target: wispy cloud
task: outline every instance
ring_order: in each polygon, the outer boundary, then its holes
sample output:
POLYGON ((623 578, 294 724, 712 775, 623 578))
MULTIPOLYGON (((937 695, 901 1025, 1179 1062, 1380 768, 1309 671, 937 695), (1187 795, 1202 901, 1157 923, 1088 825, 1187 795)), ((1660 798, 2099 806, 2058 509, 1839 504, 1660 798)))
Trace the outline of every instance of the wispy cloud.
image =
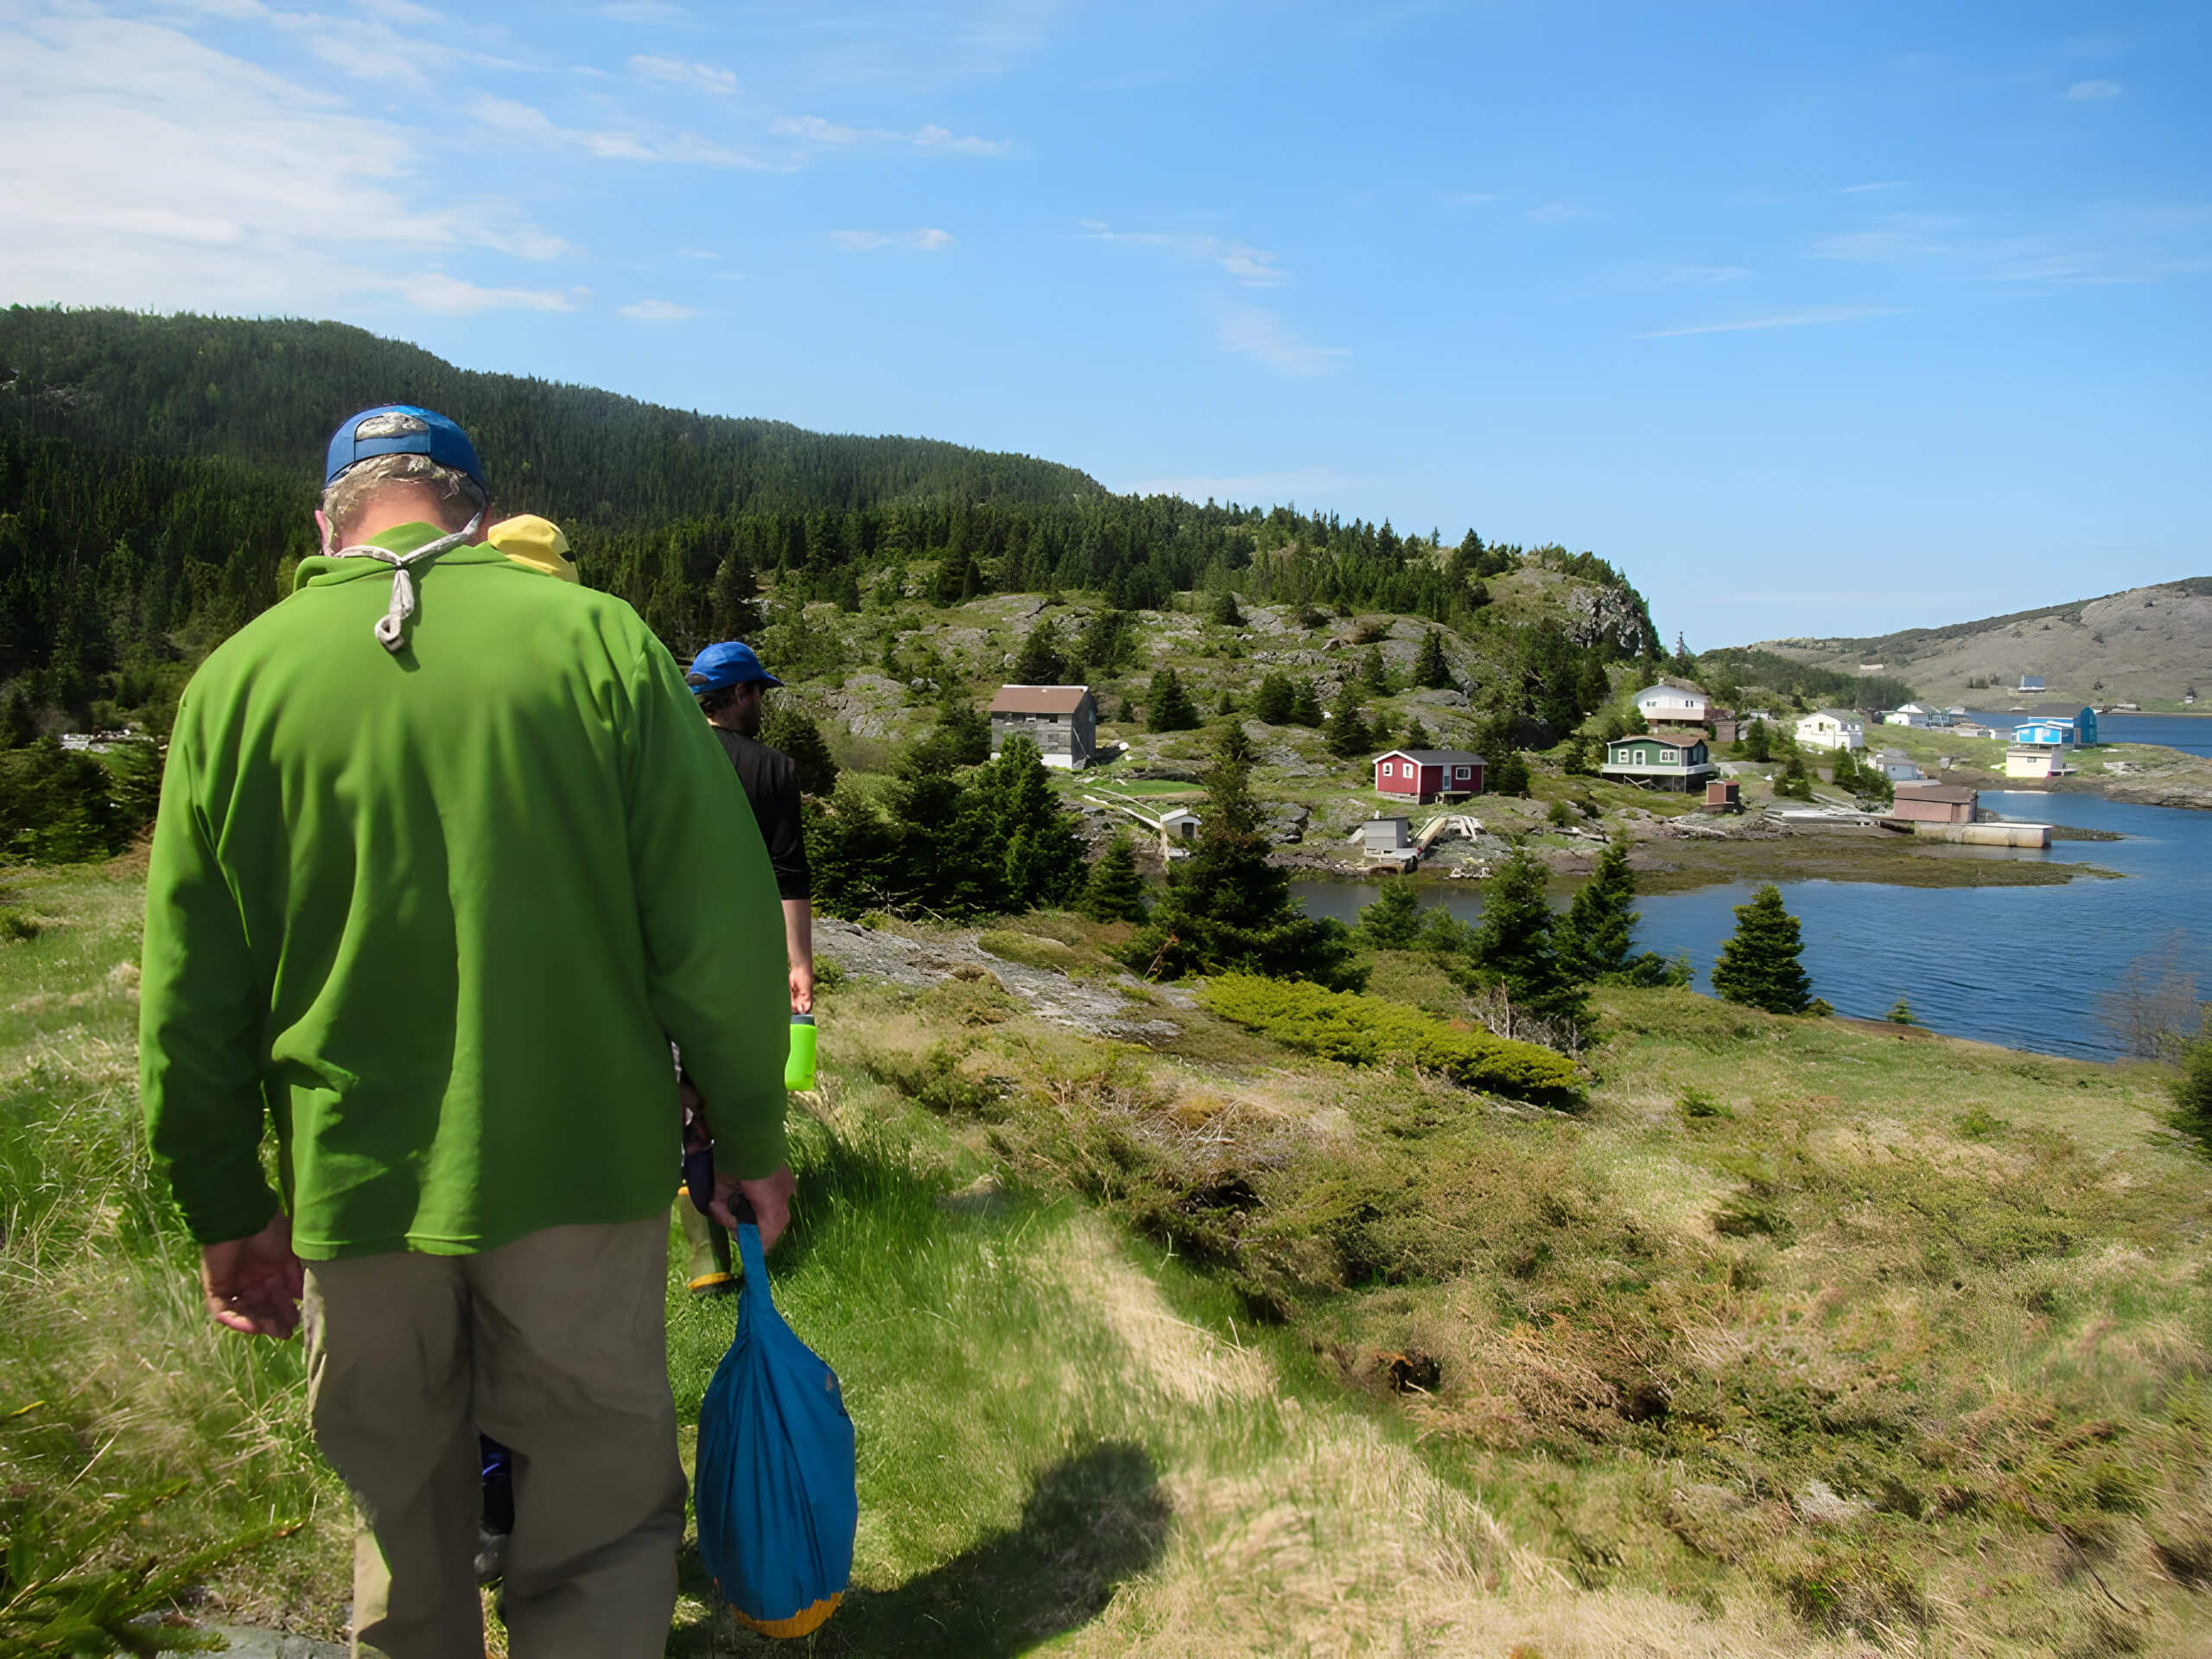
POLYGON ((397 286, 402 296, 417 309, 445 315, 463 315, 509 308, 563 313, 575 308, 570 295, 556 291, 517 288, 485 287, 436 273, 421 273, 401 279, 397 286))
POLYGON ((734 71, 702 63, 645 55, 635 55, 627 60, 631 71, 642 78, 684 86, 715 96, 729 96, 738 91, 738 81, 734 71))
POLYGON ((947 154, 984 156, 1002 154, 1008 147, 1003 143, 970 135, 958 135, 942 126, 929 124, 912 132, 858 127, 835 123, 817 115, 778 118, 771 124, 772 132, 810 144, 834 149, 847 149, 867 145, 898 145, 947 154))
POLYGON ((694 309, 677 302, 658 299, 645 299, 619 308, 619 315, 634 320, 658 322, 685 321, 698 315, 694 309))
POLYGON ((1811 249, 1816 257, 1844 262, 1925 267, 1967 281, 2054 288, 2152 282, 2164 273, 2171 250, 2158 245, 2191 228, 2186 220, 2139 212, 2112 213, 2075 232, 1993 236, 1974 234, 1971 219, 1942 214, 1886 215, 1872 228, 1815 238, 1811 249))
POLYGON ((483 93, 469 107, 469 113, 483 126, 545 144, 575 148, 599 158, 747 170, 789 170, 787 167, 749 151, 734 149, 691 132, 650 137, 626 130, 562 128, 537 106, 483 93))
POLYGON ((2096 79, 2076 82, 2068 87, 2063 96, 2068 101, 2082 102, 2105 101, 2120 96, 2123 89, 2119 83, 2108 79, 2096 79))
POLYGON ((1273 252, 1239 242, 1203 233, 1138 232, 1116 232, 1101 221, 1080 221, 1089 239, 1160 249, 1190 259, 1212 264, 1245 288, 1273 288, 1287 281, 1273 252))
POLYGON ((941 126, 926 124, 912 136, 911 143, 917 148, 963 155, 995 155, 1003 153, 1008 147, 1003 141, 988 140, 975 135, 958 135, 941 126))
POLYGON ((1878 307, 1811 308, 1807 309, 1754 318, 1646 331, 1633 337, 1642 339, 1658 339, 1720 333, 1763 330, 1815 325, 1853 322, 1901 314, 1898 308, 1878 307))
POLYGON ((1840 188, 1835 194, 1856 194, 1886 191, 1908 188, 1912 181, 1905 180, 1890 180, 1856 183, 1840 188))
POLYGON ((1592 210, 1575 202, 1557 200, 1524 210, 1523 217, 1534 224, 1559 224, 1592 216, 1592 210))
POLYGON ((1306 378, 1333 373, 1347 365, 1352 354, 1348 348, 1319 346, 1298 337, 1278 312, 1258 307, 1240 306, 1225 312, 1217 331, 1217 342, 1225 349, 1248 356, 1287 376, 1306 378))
POLYGON ((0 299, 323 315, 344 308, 461 313, 514 308, 557 312, 573 306, 570 292, 442 268, 467 256, 553 260, 570 245, 499 200, 455 201, 435 171, 416 126, 353 114, 340 96, 315 80, 296 80, 204 43, 181 28, 75 10, 0 24, 0 208, 10 232, 0 240, 0 299))
POLYGON ((938 252, 954 245, 955 237, 942 229, 925 227, 903 232, 888 232, 861 230, 842 230, 830 232, 830 239, 842 248, 855 251, 868 251, 886 249, 902 249, 926 252, 938 252))

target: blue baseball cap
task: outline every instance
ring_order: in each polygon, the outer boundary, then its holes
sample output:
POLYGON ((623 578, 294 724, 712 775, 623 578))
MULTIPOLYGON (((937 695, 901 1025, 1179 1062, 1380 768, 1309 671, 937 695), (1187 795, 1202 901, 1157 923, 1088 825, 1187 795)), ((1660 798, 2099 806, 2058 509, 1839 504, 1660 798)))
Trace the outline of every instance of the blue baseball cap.
POLYGON ((785 683, 766 671, 752 647, 741 642, 732 641, 712 644, 697 653, 686 675, 686 681, 696 696, 750 683, 779 687, 785 683))
POLYGON ((433 411, 412 405, 385 404, 361 411, 342 423, 331 440, 327 452, 326 487, 353 466, 380 455, 402 453, 423 454, 439 464, 466 474, 481 488, 486 488, 480 464, 471 442, 457 423, 433 411))

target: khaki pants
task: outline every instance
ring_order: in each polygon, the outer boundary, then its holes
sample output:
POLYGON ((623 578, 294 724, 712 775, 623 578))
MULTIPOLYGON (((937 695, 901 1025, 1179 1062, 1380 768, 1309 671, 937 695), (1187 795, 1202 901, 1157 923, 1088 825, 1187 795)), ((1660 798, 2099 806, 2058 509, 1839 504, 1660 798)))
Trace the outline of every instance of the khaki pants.
POLYGON ((446 1257, 400 1252, 308 1265, 305 1303, 311 1414, 317 1444, 350 1486, 361 1514, 355 1549, 354 1652, 404 1659, 480 1659, 485 1649, 474 1564, 480 1505, 478 1429, 513 1449, 517 1521, 505 1558, 505 1612, 512 1652, 523 1659, 656 1659, 664 1653, 673 1609, 685 1497, 665 1357, 666 1217, 626 1224, 553 1227, 482 1255, 446 1257))

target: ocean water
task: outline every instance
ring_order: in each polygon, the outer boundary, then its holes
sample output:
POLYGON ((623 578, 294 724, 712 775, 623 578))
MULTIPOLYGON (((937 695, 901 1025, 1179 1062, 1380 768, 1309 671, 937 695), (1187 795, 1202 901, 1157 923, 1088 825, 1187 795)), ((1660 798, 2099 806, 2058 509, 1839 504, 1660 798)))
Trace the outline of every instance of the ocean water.
MULTIPOLYGON (((2098 715, 2098 734, 2101 742, 2163 745, 2195 755, 2212 756, 2212 715, 2111 713, 2098 715)), ((2023 712, 2006 710, 1970 711, 1970 717, 2002 732, 2028 718, 2023 712)), ((2040 696, 2021 698, 2022 702, 2034 705, 2049 700, 2040 696)), ((2212 682, 2208 682, 2207 691, 2212 693, 2212 682)))
MULTIPOLYGON (((2133 964, 2171 957, 2212 997, 2212 813, 2127 804, 2087 795, 1984 791, 1982 804, 2010 819, 2112 830, 2124 838, 2114 842, 2056 841, 2048 852, 1992 850, 1992 855, 2094 864, 2120 874, 2043 887, 1918 888, 1873 883, 1811 881, 1780 883, 1788 909, 1800 918, 1813 990, 1844 1014, 1878 1019, 1903 995, 1923 1024, 1949 1033, 2051 1054, 2109 1059, 2121 1052, 2116 1033, 2103 1019, 2100 998, 2122 984, 2133 964)), ((1749 899, 1751 885, 1736 884, 1641 899, 1637 946, 1670 956, 1687 951, 1705 991, 1713 962, 1735 925, 1732 907, 1749 899)), ((1309 912, 1351 920, 1380 890, 1371 883, 1302 880, 1296 888, 1309 912)), ((1422 897, 1471 922, 1481 914, 1480 892, 1471 885, 1422 887, 1422 897)))

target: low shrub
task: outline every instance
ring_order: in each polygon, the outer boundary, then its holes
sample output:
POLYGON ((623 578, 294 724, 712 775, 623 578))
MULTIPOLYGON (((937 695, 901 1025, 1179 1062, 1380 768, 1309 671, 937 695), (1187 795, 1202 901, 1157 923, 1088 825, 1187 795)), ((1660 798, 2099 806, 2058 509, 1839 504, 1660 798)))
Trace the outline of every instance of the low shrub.
POLYGON ((1733 1116, 1729 1109, 1717 1098, 1704 1090, 1694 1086, 1685 1088, 1678 1097, 1677 1105, 1684 1118, 1725 1118, 1733 1116))
POLYGON ((1082 953, 1063 942, 1027 932, 1002 930, 986 931, 978 936, 977 944, 982 950, 999 959, 1035 968, 1066 972, 1084 959, 1082 953))
POLYGON ((0 941, 13 942, 25 942, 37 938, 43 930, 37 920, 16 910, 0 908, 0 941))
POLYGON ((1332 992, 1310 983, 1226 974, 1210 980, 1200 996, 1211 1012, 1295 1050, 1351 1065, 1396 1061, 1440 1073, 1463 1087, 1484 1090, 1548 1104, 1567 1105, 1580 1100, 1580 1083, 1573 1063, 1554 1051, 1491 1035, 1427 1013, 1357 993, 1332 992))

